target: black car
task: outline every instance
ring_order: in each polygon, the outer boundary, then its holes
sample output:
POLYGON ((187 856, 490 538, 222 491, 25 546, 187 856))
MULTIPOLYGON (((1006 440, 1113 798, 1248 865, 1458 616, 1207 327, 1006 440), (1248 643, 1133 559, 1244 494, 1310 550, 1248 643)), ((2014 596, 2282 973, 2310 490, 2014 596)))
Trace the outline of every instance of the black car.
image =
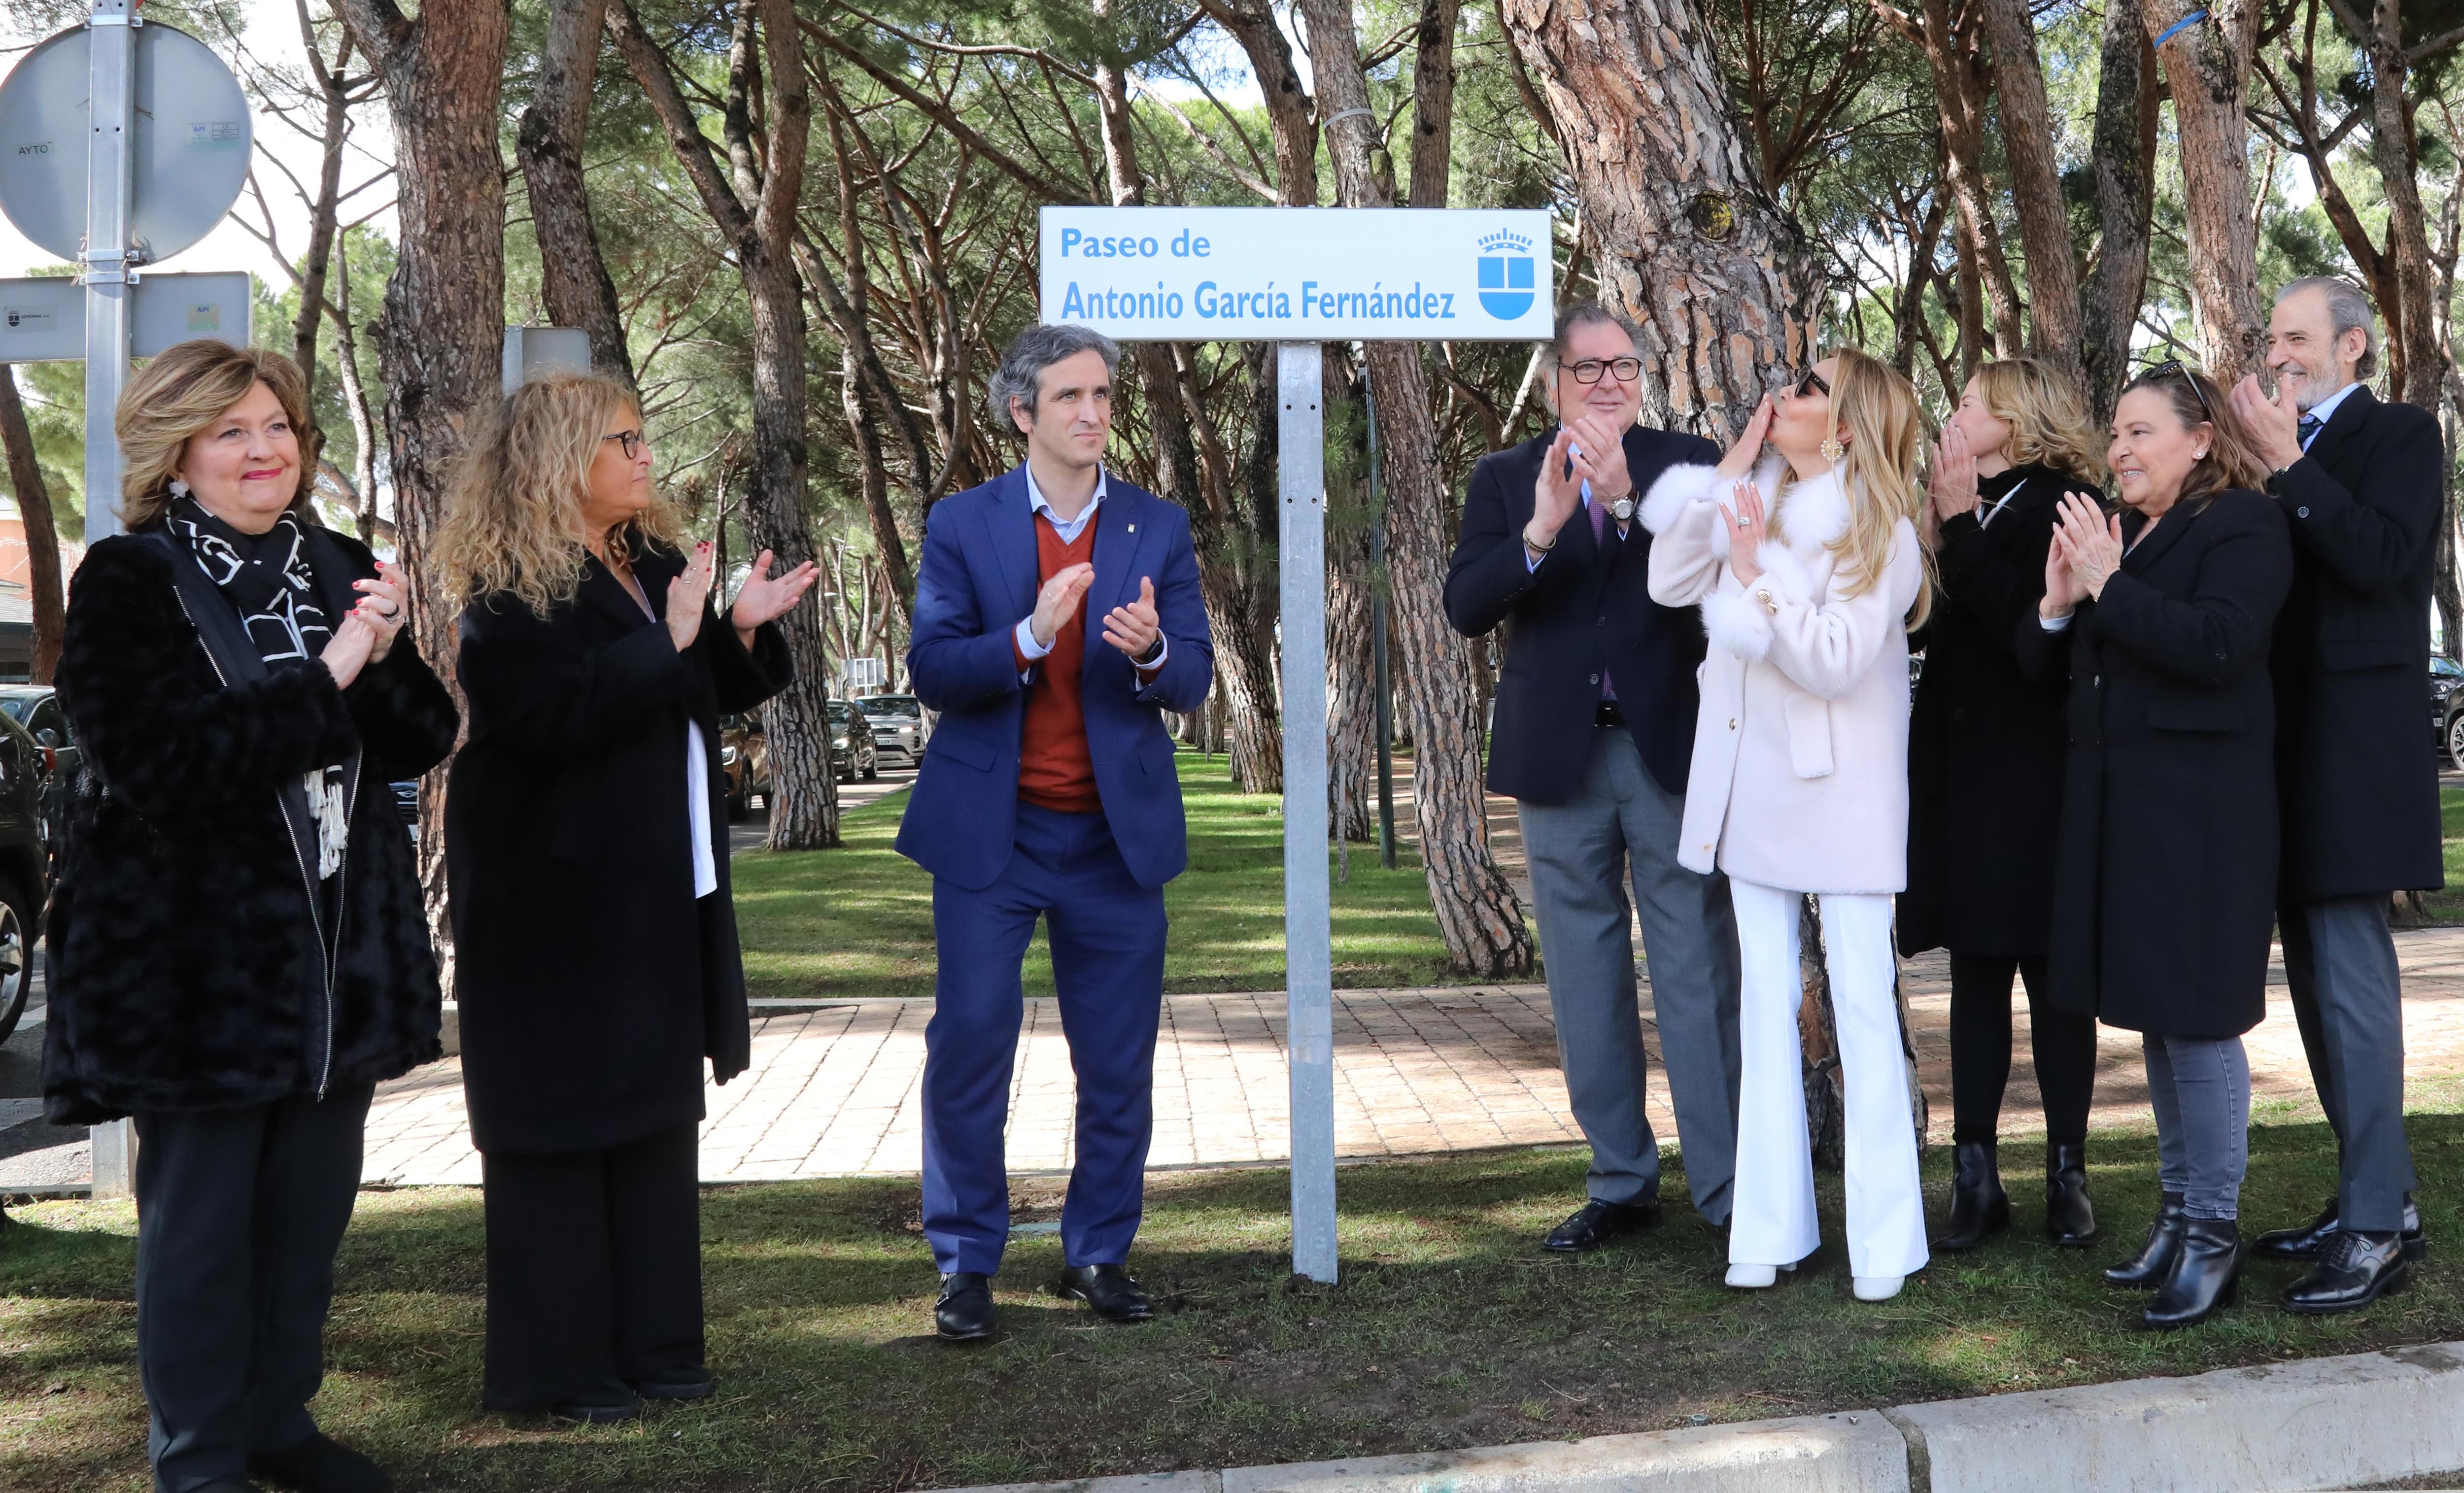
POLYGON ((54 689, 47 685, 0 686, 0 714, 25 729, 51 755, 37 817, 47 844, 55 853, 64 827, 68 785, 74 782, 81 757, 54 689))
POLYGON ((2464 664, 2433 654, 2430 661, 2431 720, 2435 739, 2450 762, 2455 767, 2464 768, 2464 664))
MULTIPOLYGON (((0 1040, 5 1040, 21 1019, 27 1002, 32 952, 50 891, 52 847, 42 828, 45 795, 57 777, 57 748, 38 741, 0 699, 0 1040)), ((39 692, 50 710, 47 721, 57 719, 57 708, 45 689, 39 692)), ((32 717, 36 701, 26 701, 27 714, 32 717)), ((46 727, 62 733, 64 724, 46 727)))
POLYGON ((873 728, 847 700, 830 699, 825 707, 831 731, 830 757, 833 773, 841 782, 876 780, 880 775, 873 728))

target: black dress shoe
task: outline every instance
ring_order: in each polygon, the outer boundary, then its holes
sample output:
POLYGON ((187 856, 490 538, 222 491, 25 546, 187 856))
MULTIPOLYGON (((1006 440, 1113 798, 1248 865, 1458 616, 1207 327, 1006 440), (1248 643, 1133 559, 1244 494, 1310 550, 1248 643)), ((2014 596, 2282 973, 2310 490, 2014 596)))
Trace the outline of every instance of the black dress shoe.
POLYGON ((247 1480, 234 1478, 220 1480, 193 1490, 193 1493, 264 1493, 259 1485, 247 1480))
POLYGON ((273 1452, 258 1452, 250 1457, 247 1469, 253 1475, 302 1493, 391 1493, 393 1482, 372 1460, 319 1432, 314 1432, 295 1445, 273 1452))
POLYGON ((1968 1142, 1955 1146, 1951 1207, 1943 1231, 1932 1240, 1931 1248, 1938 1253, 1964 1253, 1977 1248, 1990 1235, 2009 1229, 2011 1218, 2009 1199, 1998 1175, 1998 1151, 1994 1144, 1968 1142))
POLYGON ((2048 1143, 2046 1170, 2046 1235, 2057 1247, 2083 1248, 2098 1236, 2098 1225, 2087 1193, 2083 1141, 2048 1143))
POLYGON ((977 1341, 991 1337, 996 1329, 996 1318, 988 1274, 963 1271, 944 1275, 935 1309, 935 1331, 942 1340, 955 1342, 977 1341))
POLYGON ((1659 1222, 1660 1209, 1656 1201, 1622 1203, 1593 1199, 1551 1232, 1544 1241, 1544 1248, 1552 1252, 1574 1253, 1595 1250, 1615 1237, 1647 1228, 1659 1222))
POLYGON ((549 1406, 547 1413, 556 1419, 585 1425, 620 1424, 640 1418, 644 1413, 644 1400, 627 1387, 617 1384, 603 1390, 549 1406))
POLYGON ((1055 1287, 1063 1296, 1086 1302, 1096 1314, 1110 1321, 1126 1323, 1146 1321, 1154 1315, 1150 1298, 1121 1263, 1066 1267, 1055 1287))
POLYGON ((705 1367, 696 1366, 665 1371, 641 1380, 631 1382, 631 1388, 642 1399, 660 1401, 694 1401, 709 1398, 715 1394, 715 1376, 705 1367))
MULTIPOLYGON (((2264 1233, 2256 1240, 2252 1252, 2266 1258, 2289 1261, 2318 1261, 2333 1237, 2342 1232, 2340 1199, 2332 1197, 2321 1213, 2303 1224, 2264 1233)), ((2418 1262, 2426 1256, 2427 1244, 2416 1203, 2408 1196, 2401 1219, 2401 1248, 2407 1262, 2418 1262)))
POLYGON ((2402 1289, 2408 1284, 2410 1265, 2402 1236, 2397 1231, 2340 1231, 2327 1245, 2316 1266, 2283 1294, 2286 1307, 2296 1313, 2324 1315, 2356 1310, 2402 1289))
POLYGON ((2142 1249, 2135 1258, 2107 1268, 2101 1273, 2106 1283, 2117 1287, 2149 1289, 2157 1287, 2167 1276, 2188 1220, 2181 1197, 2167 1194, 2164 1198, 2142 1249))
POLYGON ((2188 1219, 2170 1268, 2142 1318, 2148 1328, 2163 1329, 2186 1328, 2207 1320, 2218 1309, 2234 1302, 2244 1252, 2236 1221, 2188 1219))

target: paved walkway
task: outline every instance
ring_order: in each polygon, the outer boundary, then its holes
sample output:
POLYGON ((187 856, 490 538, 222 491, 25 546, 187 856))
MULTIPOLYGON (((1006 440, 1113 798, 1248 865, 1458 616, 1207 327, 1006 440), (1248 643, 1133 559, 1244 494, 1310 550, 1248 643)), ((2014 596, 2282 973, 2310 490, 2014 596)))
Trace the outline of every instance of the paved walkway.
MULTIPOLYGON (((1534 985, 1336 992, 1337 1152, 1348 1159, 1400 1156, 1499 1146, 1579 1141, 1565 1098, 1545 989, 1534 985)), ((749 1072, 711 1092, 702 1143, 702 1176, 711 1181, 916 1173, 920 1163, 919 1080, 930 1000, 876 1000, 759 1014, 749 1072)), ((1169 997, 1158 1052, 1155 1167, 1278 1162, 1288 1153, 1281 994, 1169 997)), ((365 1178, 397 1183, 476 1183, 479 1170, 464 1124, 458 1060, 448 1059, 383 1087, 370 1117, 365 1178)), ((2406 975, 2409 1067, 2415 1099, 2464 1085, 2464 929, 2430 929, 2396 935, 2406 975)), ((1009 1160, 1015 1172, 1063 1171, 1070 1162, 1071 1075, 1053 1003, 1030 1000, 1012 1093, 1009 1160)), ((2318 1112, 2278 967, 2273 970, 2269 1019, 2250 1039, 2256 1105, 2263 1118, 2299 1119, 2318 1112)), ((1905 962, 1934 1140, 1947 1140, 1947 971, 1938 955, 1905 962)), ((2123 1033, 2103 1033, 2097 1125, 2143 1126, 2149 1117, 2136 1046, 2123 1033)), ((2021 1011, 2007 1123, 2013 1130, 2039 1128, 2021 1011)), ((1652 1120, 1664 1141, 1675 1137, 1654 1043, 1652 1120)))

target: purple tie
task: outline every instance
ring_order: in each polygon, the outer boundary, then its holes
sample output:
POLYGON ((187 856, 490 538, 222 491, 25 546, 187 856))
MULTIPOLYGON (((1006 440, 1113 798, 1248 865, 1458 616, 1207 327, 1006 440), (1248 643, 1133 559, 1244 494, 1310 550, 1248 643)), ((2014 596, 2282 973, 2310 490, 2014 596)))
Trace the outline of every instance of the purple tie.
MULTIPOLYGON (((1589 500, 1586 493, 1586 501, 1595 540, 1605 555, 1605 535, 1607 516, 1603 505, 1589 500)), ((1601 699, 1613 702, 1617 697, 1611 676, 1604 667, 1601 676, 1601 699)))

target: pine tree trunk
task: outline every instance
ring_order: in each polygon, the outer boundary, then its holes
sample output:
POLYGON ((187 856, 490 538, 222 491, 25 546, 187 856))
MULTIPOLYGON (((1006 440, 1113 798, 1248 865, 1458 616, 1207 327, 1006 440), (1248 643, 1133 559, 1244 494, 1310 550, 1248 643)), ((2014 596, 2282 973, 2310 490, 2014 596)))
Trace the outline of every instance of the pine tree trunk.
POLYGON ((1328 381, 1327 525, 1326 537, 1329 782, 1331 832, 1341 841, 1367 841, 1374 833, 1375 692, 1371 631, 1374 587, 1370 524, 1374 521, 1361 432, 1367 413, 1355 392, 1347 396, 1331 376, 1328 381))
POLYGON ((1441 209, 1447 206, 1450 185, 1453 98, 1456 78, 1454 46, 1462 0, 1422 0, 1416 38, 1412 146, 1408 204, 1416 208, 1441 209))
POLYGON ((2130 347, 2144 294, 2148 262, 2155 159, 2159 134, 2159 93, 2154 59, 2140 0, 2107 0, 2102 25, 2099 88, 2093 136, 2093 157, 2100 232, 2097 261, 2084 291, 2080 333, 2090 418, 2101 420, 2112 409, 2128 376, 2130 347))
POLYGON ((2005 144, 2026 262, 2029 292, 2029 350, 2079 378, 2084 372, 2080 350, 2081 324, 2075 253, 2054 145, 2055 134, 2028 0, 1987 0, 1984 7, 1993 50, 2005 144))
POLYGON ((20 512, 27 549, 33 622, 32 683, 50 685, 61 651, 64 622, 64 592, 54 512, 11 366, 0 363, 0 449, 4 449, 11 490, 20 512))
POLYGON ((515 145, 527 190, 541 266, 541 296, 552 323, 588 333, 593 368, 631 388, 636 384, 620 309, 592 222, 581 159, 607 0, 552 0, 532 100, 520 117, 515 145))
MULTIPOLYGON (((1452 629, 1441 602, 1451 523, 1419 349, 1411 343, 1365 343, 1368 377, 1377 399, 1395 631, 1400 643, 1416 740, 1415 807, 1424 868, 1441 934, 1457 970, 1488 978, 1530 969, 1535 950, 1519 900, 1488 850, 1481 737, 1468 643, 1452 629)), ((1301 0, 1322 107, 1331 115, 1360 109, 1329 137, 1343 204, 1353 208, 1390 206, 1372 161, 1368 98, 1349 0, 1301 0)))
POLYGON ((2256 237, 2247 144, 2246 88, 2255 38, 2258 0, 2149 0, 2144 20, 2151 38, 2204 5, 2208 14, 2169 37, 2159 55, 2174 106, 2183 171, 2191 297, 2197 318, 2203 371, 2227 387, 2259 364, 2265 340, 2265 316, 2259 303, 2256 237))
POLYGON ((2391 397, 2426 409, 2435 408, 2445 368, 2431 316, 2433 281, 2426 216, 2417 177, 2419 161, 2412 111, 2406 95, 2408 65, 2401 34, 2400 0, 2378 0, 2370 14, 2368 47, 2372 78, 2372 154, 2384 186, 2387 218, 2387 257, 2396 295, 2381 301, 2380 312, 2386 325, 2391 397))
POLYGON ((1801 231, 1749 172, 1695 0, 1506 0, 1505 12, 1517 50, 1538 84, 1567 145, 1587 235, 1598 246, 1602 298, 1633 317, 1643 329, 1644 423, 1725 438, 1744 424, 1778 372, 1809 355, 1819 267, 1801 231))

